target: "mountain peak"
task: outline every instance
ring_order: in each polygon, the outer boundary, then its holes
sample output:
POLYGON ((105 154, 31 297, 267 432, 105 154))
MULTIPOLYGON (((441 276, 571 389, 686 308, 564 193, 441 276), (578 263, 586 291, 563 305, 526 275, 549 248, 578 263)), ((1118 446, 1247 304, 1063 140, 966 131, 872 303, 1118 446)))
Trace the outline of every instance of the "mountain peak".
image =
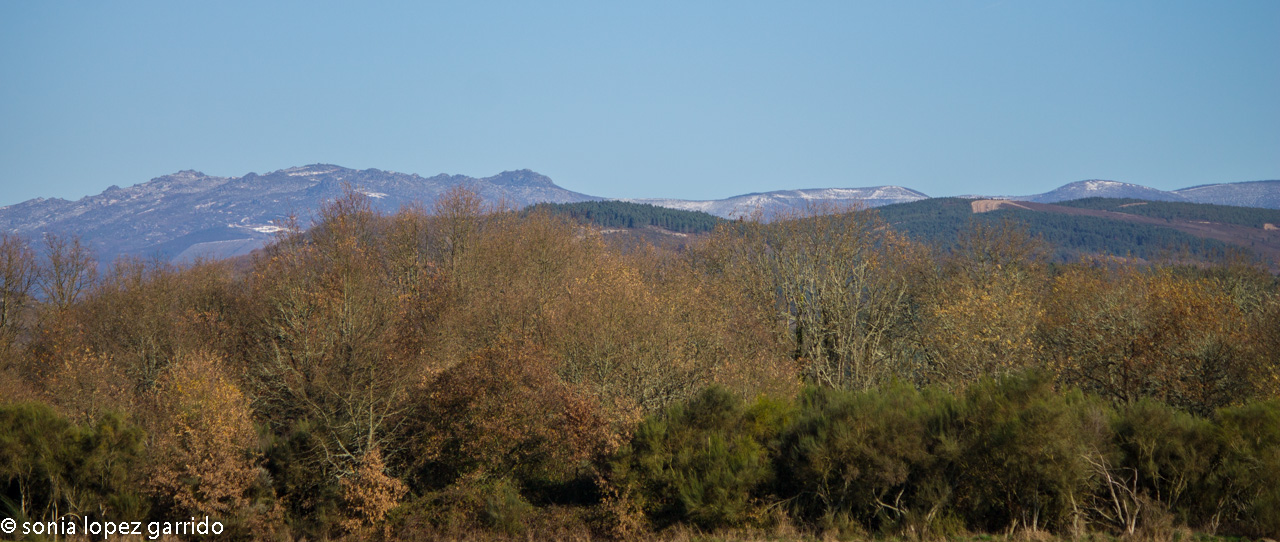
POLYGON ((191 169, 186 169, 151 179, 151 181, 162 181, 167 180, 188 181, 208 177, 204 172, 191 169))
POLYGON ((1060 188, 1077 188, 1092 191, 1113 189, 1123 187, 1130 187, 1147 188, 1139 185, 1111 180, 1097 179, 1091 179, 1070 183, 1060 188))
POLYGON ((1051 203, 1091 197, 1120 198, 1127 198, 1157 201, 1183 201, 1187 199, 1178 194, 1140 185, 1110 180, 1093 179, 1069 183, 1049 192, 1011 199, 1025 200, 1042 203, 1051 203))
POLYGON ((188 169, 123 188, 114 187, 75 202, 56 200, 35 200, 0 210, 0 230, 32 236, 44 231, 79 232, 94 246, 101 261, 109 262, 118 255, 161 254, 180 261, 203 255, 220 257, 246 253, 270 241, 275 222, 291 215, 303 216, 342 196, 347 185, 370 197, 377 209, 390 213, 409 203, 429 204, 448 188, 459 185, 473 187, 488 204, 501 202, 510 207, 518 208, 542 202, 574 202, 600 199, 559 188, 549 178, 529 170, 508 171, 486 179, 445 175, 425 179, 417 175, 372 169, 359 171, 332 164, 312 164, 273 171, 262 176, 250 173, 237 177, 216 177, 188 169))
POLYGON ((552 179, 528 169, 520 169, 522 170, 506 171, 494 176, 483 179, 495 185, 502 186, 547 187, 555 187, 552 179))
POLYGON ((267 176, 280 174, 293 177, 309 177, 329 174, 342 171, 349 171, 348 169, 341 166, 330 164, 316 164, 295 167, 269 172, 267 176))

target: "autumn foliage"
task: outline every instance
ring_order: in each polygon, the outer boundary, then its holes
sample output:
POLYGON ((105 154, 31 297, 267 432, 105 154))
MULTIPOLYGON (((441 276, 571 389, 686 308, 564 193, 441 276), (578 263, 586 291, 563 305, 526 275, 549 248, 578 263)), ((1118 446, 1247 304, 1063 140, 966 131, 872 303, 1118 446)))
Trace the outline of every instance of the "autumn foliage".
POLYGON ((325 206, 311 223, 290 221, 273 244, 245 259, 182 265, 127 259, 100 265, 74 236, 0 240, 0 515, 50 519, 68 513, 158 518, 209 514, 226 522, 235 538, 322 538, 633 537, 673 529, 718 529, 923 537, 1019 530, 1156 536, 1178 527, 1252 536, 1276 536, 1280 458, 1280 285, 1266 270, 1238 264, 1196 267, 1107 260, 1050 263, 1047 248, 1015 224, 976 225, 948 246, 923 246, 896 232, 871 209, 819 209, 807 215, 725 223, 677 248, 623 242, 559 216, 486 207, 475 193, 457 188, 429 207, 382 214, 357 190, 325 206))

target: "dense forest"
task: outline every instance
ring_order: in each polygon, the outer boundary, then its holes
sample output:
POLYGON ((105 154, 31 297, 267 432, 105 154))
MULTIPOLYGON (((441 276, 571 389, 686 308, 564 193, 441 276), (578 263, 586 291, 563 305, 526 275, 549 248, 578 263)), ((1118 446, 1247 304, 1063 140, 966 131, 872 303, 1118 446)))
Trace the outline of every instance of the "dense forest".
POLYGON ((593 202, 561 203, 543 203, 532 206, 524 210, 525 214, 543 212, 555 215, 566 215, 580 222, 592 224, 606 228, 639 228, 647 226, 654 226, 680 233, 703 233, 712 231, 723 219, 703 212, 672 209, 646 204, 616 201, 595 201, 593 202))
MULTIPOLYGON (((876 209, 887 223, 917 241, 936 246, 954 245, 960 233, 975 223, 989 227, 1010 219, 1023 224, 1029 233, 1043 240, 1051 249, 1051 259, 1060 262, 1073 261, 1094 255, 1104 255, 1153 261, 1222 259, 1239 256, 1242 250, 1217 240, 1202 238, 1166 227, 1087 216, 1077 216, 1017 209, 1004 209, 978 214, 972 213, 971 200, 959 198, 934 198, 915 202, 884 206, 876 209)), ((1191 208, 1178 210, 1189 216, 1210 216, 1224 218, 1224 222, 1231 223, 1232 217, 1241 220, 1251 219, 1275 212, 1263 209, 1245 209, 1245 213, 1237 215, 1211 208, 1239 210, 1244 208, 1183 203, 1191 208)), ((1092 198, 1062 203, 1058 205, 1127 212, 1141 207, 1112 208, 1111 203, 1122 200, 1092 198)), ((1154 212, 1164 218, 1164 208, 1158 206, 1154 212)))
POLYGON ((252 258, 185 265, 125 259, 101 267, 74 236, 0 240, 0 517, 51 522, 65 516, 141 521, 210 516, 225 524, 228 539, 637 539, 685 537, 800 539, 810 537, 934 539, 1001 532, 1076 539, 1091 534, 1158 540, 1189 539, 1190 532, 1249 537, 1280 536, 1280 283, 1266 270, 1241 263, 1206 266, 1138 265, 1111 258, 1055 263, 1050 242, 999 216, 957 224, 947 232, 916 237, 892 229, 893 209, 722 223, 681 249, 613 249, 595 229, 558 214, 486 210, 475 193, 455 189, 426 210, 381 214, 358 192, 329 203, 307 229, 295 224, 252 258))
POLYGON ((1256 228, 1262 228, 1269 223, 1280 227, 1280 210, 1259 208, 1183 202, 1151 201, 1123 198, 1086 198, 1058 203, 1063 206, 1111 211, 1170 220, 1196 220, 1239 225, 1256 228))

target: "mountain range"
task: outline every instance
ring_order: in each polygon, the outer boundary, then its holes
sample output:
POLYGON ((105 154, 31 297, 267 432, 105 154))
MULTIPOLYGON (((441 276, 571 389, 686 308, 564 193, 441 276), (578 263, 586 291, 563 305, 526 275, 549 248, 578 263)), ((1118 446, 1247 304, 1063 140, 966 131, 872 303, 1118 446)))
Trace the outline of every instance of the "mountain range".
POLYGON ((926 194, 907 188, 895 186, 879 186, 860 188, 831 188, 788 190, 746 194, 717 200, 641 199, 622 200, 688 211, 698 211, 725 218, 749 217, 758 211, 767 217, 789 212, 802 212, 815 205, 832 205, 836 206, 859 205, 871 207, 929 199, 926 194))
MULTIPOLYGON (((565 190, 546 177, 530 170, 509 171, 483 178, 443 174, 430 177, 375 169, 357 170, 326 164, 318 164, 238 177, 216 177, 188 169, 125 188, 112 186, 100 194, 75 200, 40 198, 0 208, 0 231, 36 238, 46 232, 79 235, 94 248, 103 263, 123 254, 187 262, 198 257, 225 257, 245 254, 266 244, 289 216, 297 216, 304 225, 323 203, 338 198, 348 186, 367 195, 378 209, 391 212, 409 204, 431 204, 440 194, 457 185, 474 190, 488 203, 517 209, 538 203, 568 203, 611 199, 565 190)), ((872 207, 930 199, 925 193, 898 186, 803 189, 745 194, 718 200, 641 199, 623 200, 677 209, 701 211, 727 219, 759 214, 766 218, 814 207, 860 205, 872 207)), ((1170 191, 1114 181, 1088 180, 1068 184, 1052 191, 1029 196, 1003 196, 999 199, 1052 203, 1088 197, 1132 198, 1156 201, 1177 201, 1280 209, 1280 180, 1205 185, 1170 191)))
POLYGON ((1140 185, 1106 180, 1087 180, 1068 184, 1046 193, 1029 196, 1002 198, 1041 203, 1052 203, 1092 197, 1127 198, 1154 201, 1178 201, 1182 202, 1280 209, 1280 181, 1275 180, 1201 185, 1172 191, 1164 191, 1140 185))
POLYGON ((45 232, 76 233, 95 248, 100 261, 110 261, 121 254, 187 261, 200 257, 227 257, 245 254, 268 243, 283 221, 294 215, 304 225, 323 203, 341 197, 347 185, 366 194, 378 209, 392 213, 404 205, 429 204, 453 186, 464 186, 476 191, 486 202, 518 208, 541 202, 577 202, 603 199, 566 190, 557 186, 548 178, 528 170, 510 171, 484 178, 442 174, 431 177, 372 169, 356 170, 320 163, 259 174, 250 173, 240 177, 216 177, 193 171, 181 171, 126 188, 112 186, 100 194, 73 201, 61 199, 36 199, 0 208, 0 230, 35 237, 45 232))

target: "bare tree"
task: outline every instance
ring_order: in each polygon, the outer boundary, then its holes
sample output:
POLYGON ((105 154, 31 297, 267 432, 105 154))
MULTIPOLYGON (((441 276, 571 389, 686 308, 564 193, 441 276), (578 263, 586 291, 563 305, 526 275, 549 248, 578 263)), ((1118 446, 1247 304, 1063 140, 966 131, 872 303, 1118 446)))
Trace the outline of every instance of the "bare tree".
POLYGON ((16 338, 22 311, 29 303, 37 272, 34 252, 25 240, 17 236, 5 233, 0 235, 0 349, 7 348, 16 338))
POLYGON ((903 320, 908 314, 908 279, 901 264, 913 253, 913 245, 893 232, 871 211, 852 209, 814 209, 809 216, 784 219, 761 228, 764 246, 755 249, 755 264, 767 278, 783 328, 793 349, 793 355, 811 381, 834 387, 862 389, 877 383, 896 369, 894 335, 905 328, 903 320))
POLYGON ((442 194, 436 201, 432 210, 439 223, 442 260, 444 260, 454 280, 458 280, 460 259, 474 241, 481 215, 485 212, 481 196, 473 190, 460 186, 455 186, 442 194))
POLYGON ((44 244, 46 255, 46 265, 39 275, 39 284, 46 301, 58 309, 65 309, 74 303, 92 284, 96 276, 96 261, 90 248, 84 244, 78 235, 63 236, 47 232, 44 237, 44 244))
POLYGON ((401 417, 407 407, 406 396, 415 379, 414 351, 401 352, 396 326, 400 303, 412 297, 398 287, 405 282, 395 272, 396 262, 388 256, 379 231, 384 218, 372 208, 364 195, 349 190, 345 196, 321 209, 321 220, 310 232, 274 246, 267 257, 259 261, 252 279, 254 291, 264 305, 260 358, 254 360, 252 367, 257 406, 282 428, 301 420, 314 421, 322 432, 312 459, 329 474, 340 478, 357 474, 366 454, 375 451, 392 455, 401 417))

